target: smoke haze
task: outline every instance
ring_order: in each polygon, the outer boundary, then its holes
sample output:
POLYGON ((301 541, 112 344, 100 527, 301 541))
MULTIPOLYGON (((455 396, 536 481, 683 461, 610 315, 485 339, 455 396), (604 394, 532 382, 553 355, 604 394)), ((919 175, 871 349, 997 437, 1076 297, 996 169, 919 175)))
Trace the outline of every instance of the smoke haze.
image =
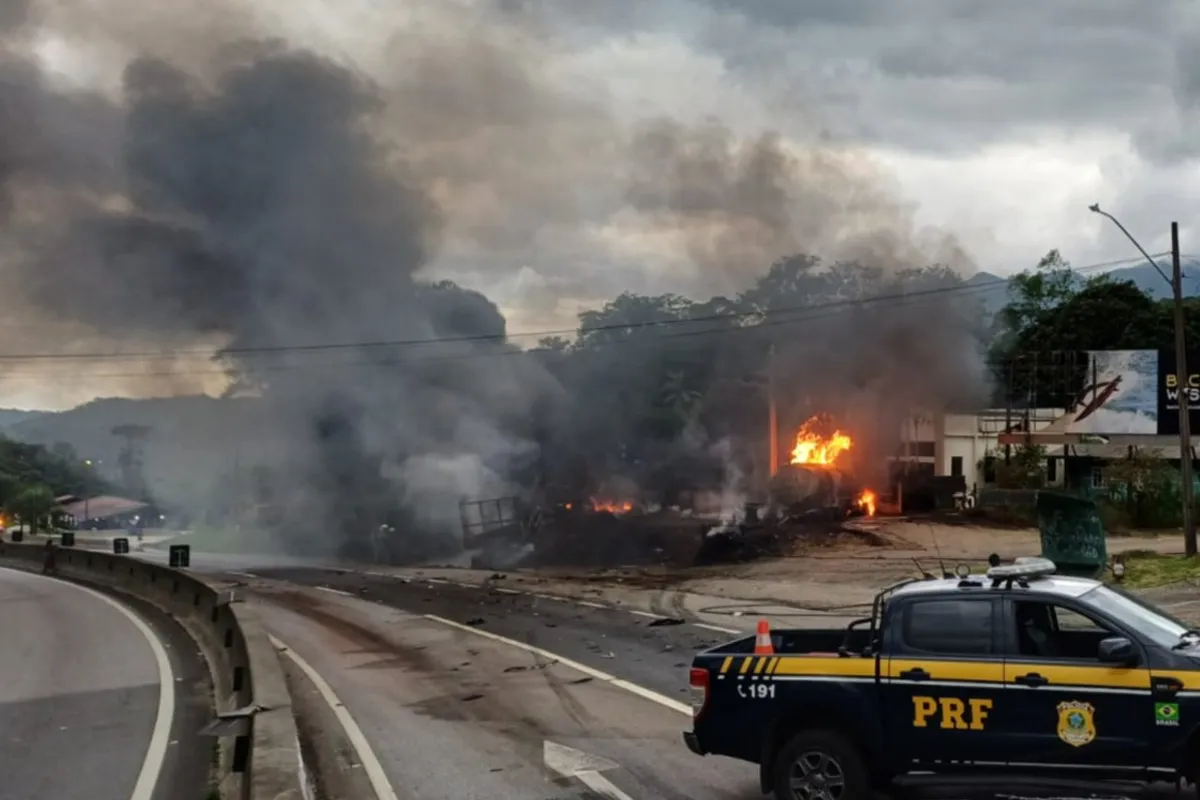
MULTIPOLYGON (((620 37, 609 43, 583 7, 490 2, 416 2, 385 14, 352 7, 322 36, 323 19, 279 21, 251 2, 206 4, 204 12, 148 11, 123 0, 48 4, 4 2, 0 10, 0 266, 16 322, 6 333, 9 351, 158 351, 162 357, 88 364, 107 393, 168 394, 211 389, 233 375, 233 390, 263 394, 273 405, 270 456, 298 466, 279 493, 310 528, 376 525, 363 498, 388 493, 397 481, 437 524, 452 525, 457 496, 508 491, 508 473, 536 453, 534 418, 563 399, 561 388, 532 360, 510 357, 505 315, 482 293, 431 282, 443 277, 493 290, 505 307, 533 328, 561 325, 581 307, 626 290, 731 293, 743 290, 773 260, 796 251, 863 260, 889 271, 934 261, 969 269, 969 260, 950 236, 917 230, 912 209, 870 159, 850 146, 769 131, 745 132, 733 115, 674 118, 672 111, 619 101, 619 88, 589 67, 598 49, 634 45, 620 37), (486 342, 321 351, 323 344, 445 338, 495 337, 486 342), (99 77, 87 84, 47 69, 48 52, 99 77)), ((914 326, 924 311, 885 326, 848 331, 845 361, 889 342, 923 364, 938 357, 939 344, 914 326)), ((946 384, 965 379, 955 366, 946 384)))

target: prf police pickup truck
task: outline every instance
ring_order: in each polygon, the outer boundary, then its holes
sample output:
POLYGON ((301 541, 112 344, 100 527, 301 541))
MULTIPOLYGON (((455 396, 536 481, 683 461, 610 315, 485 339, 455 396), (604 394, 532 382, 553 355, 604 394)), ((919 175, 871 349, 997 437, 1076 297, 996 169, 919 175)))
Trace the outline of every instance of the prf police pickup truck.
POLYGON ((905 581, 876 596, 871 615, 842 629, 772 631, 773 656, 754 655, 753 635, 696 655, 690 673, 695 720, 683 739, 693 753, 723 755, 759 764, 762 791, 780 800, 866 800, 872 790, 911 783, 1069 784, 1200 780, 1200 632, 1140 599, 1094 580, 1055 575, 1055 565, 1042 558, 1024 558, 975 576, 962 564, 953 576, 905 581))

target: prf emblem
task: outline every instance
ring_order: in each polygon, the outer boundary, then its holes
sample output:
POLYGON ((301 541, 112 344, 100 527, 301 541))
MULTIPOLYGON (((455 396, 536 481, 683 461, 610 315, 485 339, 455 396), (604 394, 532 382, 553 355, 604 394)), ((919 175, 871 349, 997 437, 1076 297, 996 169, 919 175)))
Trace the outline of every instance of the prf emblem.
POLYGON ((914 695, 912 699, 914 707, 913 726, 919 728, 929 727, 930 719, 936 717, 940 728, 951 730, 983 730, 988 713, 994 704, 991 698, 980 698, 934 697, 914 695))
POLYGON ((1094 741, 1096 734, 1096 730, 1094 718, 1094 708, 1091 704, 1080 701, 1065 701, 1057 705, 1058 717, 1057 733, 1060 739, 1069 745, 1079 747, 1094 741))

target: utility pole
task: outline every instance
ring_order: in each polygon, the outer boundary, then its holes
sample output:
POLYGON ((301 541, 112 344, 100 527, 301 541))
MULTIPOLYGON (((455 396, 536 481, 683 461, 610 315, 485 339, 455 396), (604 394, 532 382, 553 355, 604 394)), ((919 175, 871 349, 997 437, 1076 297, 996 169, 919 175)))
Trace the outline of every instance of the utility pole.
POLYGON ((1174 311, 1174 329, 1178 411, 1179 415, 1178 429, 1180 445, 1180 461, 1182 510, 1185 538, 1185 553, 1189 556, 1197 555, 1197 543, 1194 519, 1189 400, 1190 380, 1186 355, 1187 351, 1183 300, 1181 260, 1177 222, 1171 222, 1172 257, 1173 275, 1168 279, 1155 260, 1114 216, 1102 210, 1098 203, 1088 207, 1091 212, 1104 216, 1114 223, 1149 263, 1172 287, 1174 311))
POLYGON ((1180 441, 1180 463, 1183 503, 1183 521, 1185 537, 1185 552, 1188 557, 1197 555, 1197 542, 1194 518, 1194 491, 1192 475, 1192 456, 1190 434, 1189 394, 1191 383, 1187 360, 1181 262, 1178 222, 1171 222, 1171 243, 1172 251, 1176 371, 1178 388, 1179 437, 1180 441))

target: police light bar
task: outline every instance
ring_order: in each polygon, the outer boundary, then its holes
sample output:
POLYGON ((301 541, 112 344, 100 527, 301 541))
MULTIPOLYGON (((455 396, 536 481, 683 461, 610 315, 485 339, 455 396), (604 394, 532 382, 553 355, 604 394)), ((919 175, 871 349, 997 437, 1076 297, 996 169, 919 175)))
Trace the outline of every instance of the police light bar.
POLYGON ((993 579, 1026 578, 1040 577, 1054 574, 1057 568, 1053 562, 1047 559, 1039 557, 1018 557, 1013 564, 990 567, 986 573, 987 577, 993 579))

